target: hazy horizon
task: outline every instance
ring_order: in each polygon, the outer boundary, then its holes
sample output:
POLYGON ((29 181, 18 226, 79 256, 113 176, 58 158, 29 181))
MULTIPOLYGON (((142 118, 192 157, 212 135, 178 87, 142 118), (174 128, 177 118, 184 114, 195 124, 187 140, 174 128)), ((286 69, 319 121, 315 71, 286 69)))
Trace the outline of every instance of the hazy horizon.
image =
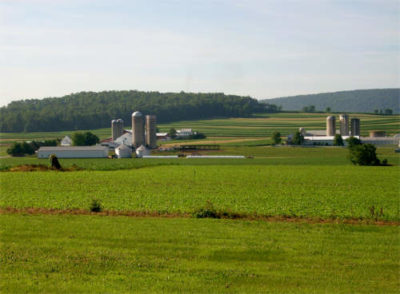
POLYGON ((400 61, 399 55, 400 43, 399 29, 400 3, 396 1, 274 1, 141 1, 37 0, 6 1, 0 1, 0 106, 15 100, 57 97, 83 91, 127 90, 170 92, 221 92, 263 99, 309 94, 366 89, 398 88, 400 61))

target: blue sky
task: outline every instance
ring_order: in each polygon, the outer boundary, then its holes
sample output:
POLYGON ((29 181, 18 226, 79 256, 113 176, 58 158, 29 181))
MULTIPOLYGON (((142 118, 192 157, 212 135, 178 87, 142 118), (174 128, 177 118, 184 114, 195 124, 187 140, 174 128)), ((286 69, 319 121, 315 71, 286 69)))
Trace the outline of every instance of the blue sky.
POLYGON ((281 96, 355 89, 399 87, 400 51, 400 1, 381 0, 377 1, 335 1, 313 0, 291 1, 250 1, 232 0, 198 1, 162 0, 156 1, 92 0, 0 0, 0 106, 19 99, 53 97, 81 91, 122 90, 132 89, 152 91, 224 92, 229 94, 248 95, 257 98, 272 98, 281 96))

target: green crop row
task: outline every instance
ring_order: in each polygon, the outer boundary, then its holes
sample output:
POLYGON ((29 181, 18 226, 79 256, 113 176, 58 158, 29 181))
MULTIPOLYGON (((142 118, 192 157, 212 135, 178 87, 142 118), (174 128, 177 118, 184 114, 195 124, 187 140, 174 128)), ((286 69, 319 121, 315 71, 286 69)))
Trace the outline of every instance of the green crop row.
POLYGON ((4 172, 0 175, 2 180, 1 187, 0 206, 20 208, 32 207, 65 209, 76 208, 87 209, 93 199, 99 199, 106 210, 154 211, 176 213, 189 213, 204 206, 207 202, 211 202, 217 210, 246 214, 333 218, 351 218, 399 220, 398 191, 398 182, 400 171, 399 167, 378 167, 334 166, 289 166, 239 165, 210 166, 156 166, 131 170, 109 171, 43 172, 4 172))

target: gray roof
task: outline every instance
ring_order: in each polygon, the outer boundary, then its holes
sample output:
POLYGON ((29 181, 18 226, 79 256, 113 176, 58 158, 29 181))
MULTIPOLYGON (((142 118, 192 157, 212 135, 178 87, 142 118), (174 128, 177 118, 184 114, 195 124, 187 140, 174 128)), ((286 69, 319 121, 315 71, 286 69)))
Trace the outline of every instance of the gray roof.
POLYGON ((54 146, 48 147, 40 147, 38 151, 78 151, 97 150, 102 150, 108 149, 107 147, 103 146, 96 145, 94 146, 70 146, 52 147, 54 146))

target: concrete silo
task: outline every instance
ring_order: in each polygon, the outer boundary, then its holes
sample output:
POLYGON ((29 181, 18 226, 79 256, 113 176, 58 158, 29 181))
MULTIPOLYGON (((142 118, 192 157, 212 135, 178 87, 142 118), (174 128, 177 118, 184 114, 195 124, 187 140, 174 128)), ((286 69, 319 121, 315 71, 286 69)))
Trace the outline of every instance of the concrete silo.
POLYGON ((118 133, 117 128, 118 128, 117 124, 117 120, 112 120, 111 123, 111 136, 113 141, 118 138, 118 133))
POLYGON ((326 136, 335 136, 336 132, 336 120, 335 116, 328 116, 326 120, 326 136))
POLYGON ((117 131, 118 137, 116 138, 118 138, 124 134, 124 123, 122 119, 118 119, 117 122, 117 131))
POLYGON ((349 116, 347 114, 343 114, 339 116, 340 122, 340 132, 341 136, 349 136, 349 116))
POLYGON ((146 115, 146 145, 150 148, 152 149, 157 148, 157 144, 156 125, 156 116, 154 115, 146 115))
POLYGON ((356 118, 352 118, 350 122, 351 128, 351 136, 360 136, 360 119, 356 118))
POLYGON ((142 113, 138 111, 137 111, 132 114, 132 145, 136 148, 140 146, 145 144, 144 123, 144 121, 142 113))

